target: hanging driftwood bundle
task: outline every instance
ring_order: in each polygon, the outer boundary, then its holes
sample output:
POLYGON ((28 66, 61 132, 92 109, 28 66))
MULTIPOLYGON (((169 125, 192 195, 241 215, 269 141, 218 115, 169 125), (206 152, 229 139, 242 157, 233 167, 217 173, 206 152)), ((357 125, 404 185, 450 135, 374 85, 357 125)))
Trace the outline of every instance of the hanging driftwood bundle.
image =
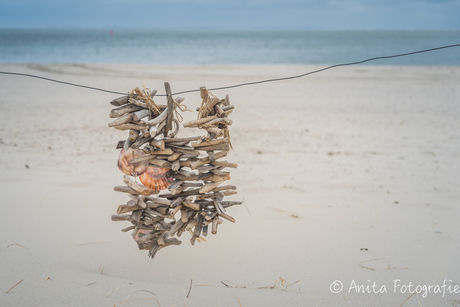
POLYGON ((224 201, 224 196, 236 194, 236 186, 223 184, 230 179, 230 173, 224 168, 236 168, 237 164, 219 160, 226 156, 231 147, 229 127, 232 123, 228 116, 234 108, 230 103, 228 95, 223 99, 219 99, 213 95, 204 87, 200 89, 202 101, 201 106, 198 110, 198 119, 185 124, 185 128, 198 128, 206 131, 206 135, 186 138, 178 138, 179 122, 176 118, 176 109, 186 110, 181 104, 184 99, 179 97, 173 98, 169 84, 166 81, 167 105, 157 105, 153 100, 156 90, 151 92, 147 89, 141 90, 137 88, 128 96, 124 96, 113 100, 111 104, 119 107, 110 111, 110 117, 115 119, 108 126, 121 130, 130 130, 127 139, 118 142, 117 149, 121 149, 117 165, 124 174, 123 178, 124 186, 116 186, 113 190, 126 193, 129 199, 127 203, 119 206, 116 215, 112 215, 112 221, 129 221, 133 225, 122 229, 123 233, 132 230, 133 239, 137 242, 139 249, 149 250, 149 255, 152 259, 158 250, 166 246, 182 244, 178 239, 187 230, 191 235, 191 245, 207 234, 210 227, 212 234, 216 234, 218 226, 225 219, 235 223, 234 218, 227 214, 226 208, 243 203, 238 201, 224 201))

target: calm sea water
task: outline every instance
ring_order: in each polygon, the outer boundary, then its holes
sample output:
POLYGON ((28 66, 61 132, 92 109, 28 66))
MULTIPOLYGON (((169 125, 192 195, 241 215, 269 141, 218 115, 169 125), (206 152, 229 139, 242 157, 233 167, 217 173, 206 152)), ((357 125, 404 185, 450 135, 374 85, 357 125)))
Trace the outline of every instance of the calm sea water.
MULTIPOLYGON (((361 60, 372 57, 389 55, 460 43, 460 31, 241 31, 155 30, 115 29, 112 34, 108 29, 54 29, 14 30, 0 29, 0 62, 5 63, 128 63, 137 64, 141 63, 152 64, 334 64, 361 60)), ((369 63, 375 65, 460 65, 460 47, 418 55, 387 60, 381 60, 369 63)))

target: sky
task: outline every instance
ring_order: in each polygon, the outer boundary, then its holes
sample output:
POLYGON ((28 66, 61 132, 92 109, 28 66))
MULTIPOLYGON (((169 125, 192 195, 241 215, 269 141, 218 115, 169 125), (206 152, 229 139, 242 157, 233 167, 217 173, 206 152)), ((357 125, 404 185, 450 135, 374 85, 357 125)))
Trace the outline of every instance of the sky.
POLYGON ((51 27, 118 28, 199 29, 323 29, 345 30, 350 29, 372 30, 376 29, 389 30, 415 30, 419 29, 438 30, 460 29, 460 0, 302 0, 141 0, 0 0, 0 28, 46 28, 51 27))

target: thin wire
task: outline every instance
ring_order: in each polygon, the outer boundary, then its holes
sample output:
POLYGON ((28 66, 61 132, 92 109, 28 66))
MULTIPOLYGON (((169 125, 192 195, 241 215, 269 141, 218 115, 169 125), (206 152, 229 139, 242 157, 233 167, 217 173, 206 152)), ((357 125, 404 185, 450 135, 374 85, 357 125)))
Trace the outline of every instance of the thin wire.
POLYGON ((114 91, 107 90, 99 88, 87 86, 85 85, 81 85, 69 82, 61 81, 49 78, 39 76, 30 74, 17 73, 13 72, 6 72, 0 71, 0 74, 14 75, 30 77, 41 79, 48 81, 74 86, 89 89, 96 90, 109 93, 125 95, 129 95, 127 93, 123 93, 114 91))
MULTIPOLYGON (((456 47, 460 47, 460 44, 454 44, 445 46, 428 49, 417 51, 394 55, 386 56, 375 57, 360 61, 347 63, 337 64, 333 65, 317 70, 294 76, 270 79, 263 80, 259 81, 250 82, 227 86, 214 88, 208 89, 214 91, 228 89, 251 85, 294 79, 321 72, 332 68, 345 66, 356 65, 368 62, 377 60, 394 58, 423 53, 444 49, 456 47)), ((39 76, 30 74, 17 73, 13 72, 8 72, 0 71, 0 74, 15 75, 22 76, 31 77, 53 82, 94 90, 100 91, 113 94, 128 95, 127 93, 118 92, 89 86, 72 83, 39 76)), ((172 95, 176 95, 195 92, 200 92, 199 88, 194 90, 190 90, 173 93, 172 95)), ((160 94, 162 95, 155 95, 164 97, 168 95, 160 94)))

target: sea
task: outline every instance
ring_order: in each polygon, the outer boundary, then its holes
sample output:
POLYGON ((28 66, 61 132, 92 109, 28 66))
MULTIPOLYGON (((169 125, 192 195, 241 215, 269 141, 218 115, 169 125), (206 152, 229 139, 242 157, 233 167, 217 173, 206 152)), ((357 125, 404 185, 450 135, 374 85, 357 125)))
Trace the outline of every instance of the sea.
MULTIPOLYGON (((94 63, 107 64, 111 63, 132 64, 327 64, 331 65, 365 60, 369 58, 394 55, 460 43, 460 31, 418 31, 370 30, 360 31, 336 30, 306 30, 278 31, 256 30, 188 30, 130 29, 67 29, 0 29, 0 63, 40 63, 44 64, 61 63, 94 63)), ((456 47, 403 57, 371 61, 363 65, 460 65, 460 47, 456 47)))

